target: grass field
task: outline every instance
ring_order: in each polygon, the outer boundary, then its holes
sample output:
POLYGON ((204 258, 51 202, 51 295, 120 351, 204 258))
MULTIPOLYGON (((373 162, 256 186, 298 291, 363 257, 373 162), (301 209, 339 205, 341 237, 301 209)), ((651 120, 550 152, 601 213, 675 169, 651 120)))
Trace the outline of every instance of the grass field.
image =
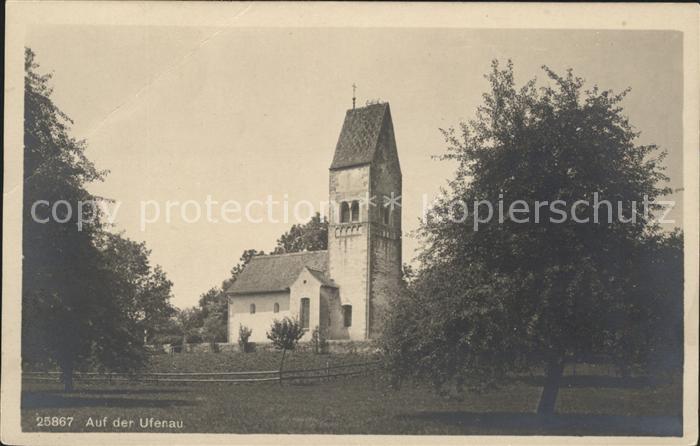
MULTIPOLYGON (((380 374, 338 378, 310 383, 261 383, 239 384, 226 383, 158 384, 121 383, 76 383, 76 393, 63 394, 59 383, 24 382, 22 391, 22 426, 24 431, 94 431, 253 433, 284 433, 482 435, 548 434, 557 435, 682 435, 682 392, 680 375, 653 386, 640 377, 623 379, 609 374, 605 366, 578 367, 575 377, 569 370, 559 395, 556 416, 544 419, 533 414, 541 388, 542 378, 538 376, 514 377, 496 389, 481 393, 466 393, 462 401, 449 401, 435 394, 430 387, 418 384, 407 385, 398 391, 389 390, 380 374), (41 427, 37 422, 44 417, 74 417, 70 427, 41 427), (180 421, 183 427, 140 427, 138 422, 150 419, 180 421), (86 426, 89 420, 99 423, 106 417, 108 426, 86 426), (113 427, 116 419, 127 420, 127 427, 113 427)), ((196 353, 154 356, 149 367, 152 372, 268 370, 277 368, 278 354, 274 352, 247 353, 196 353)), ((284 368, 303 368, 365 361, 367 357, 356 355, 314 355, 310 353, 293 353, 284 368)))

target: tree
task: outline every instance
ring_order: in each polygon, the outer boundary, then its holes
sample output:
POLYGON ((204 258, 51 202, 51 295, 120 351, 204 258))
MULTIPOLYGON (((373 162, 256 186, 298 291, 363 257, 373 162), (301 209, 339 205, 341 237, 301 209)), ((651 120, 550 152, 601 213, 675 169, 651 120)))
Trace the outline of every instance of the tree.
POLYGON ((222 323, 221 318, 219 314, 213 313, 203 321, 202 331, 203 339, 210 343, 225 342, 227 337, 227 326, 226 322, 222 323))
POLYGON ((510 372, 543 366, 546 379, 537 409, 540 414, 552 414, 566 360, 604 353, 627 363, 642 363, 655 332, 645 332, 660 306, 679 296, 670 296, 657 288, 652 297, 641 275, 658 247, 660 228, 642 209, 645 195, 650 203, 671 191, 659 185, 666 181, 661 164, 664 155, 654 145, 637 145, 635 132, 619 106, 627 92, 600 91, 597 86, 584 91, 584 82, 569 71, 563 77, 543 66, 551 84, 538 89, 534 79, 517 89, 511 63, 503 70, 495 60, 487 77, 491 87, 473 120, 444 132, 449 151, 441 158, 456 161, 458 168, 443 197, 437 201, 419 230, 425 245, 420 257, 421 265, 408 290, 395 299, 383 338, 389 368, 397 382, 410 375, 431 379, 438 389, 452 383, 459 390, 466 384, 476 388, 496 382, 510 372), (542 207, 539 219, 509 212, 516 200, 523 200, 532 211, 535 203, 561 200, 569 206, 581 199, 589 203, 577 207, 577 217, 590 222, 560 221, 557 209, 542 207), (495 217, 485 222, 461 219, 465 206, 482 201, 493 203, 495 217), (595 193, 616 207, 592 206, 595 193), (637 212, 634 222, 622 222, 616 213, 618 202, 625 220, 637 212), (507 218, 499 222, 497 206, 501 202, 507 218))
POLYGON ((143 336, 143 342, 148 344, 162 330, 167 329, 170 320, 175 314, 175 310, 170 302, 172 295, 172 284, 160 266, 151 267, 149 257, 151 252, 146 246, 144 242, 136 242, 127 238, 122 234, 105 233, 101 237, 98 245, 103 255, 105 267, 114 274, 113 278, 122 282, 120 288, 115 288, 115 293, 123 302, 125 311, 137 322, 135 330, 143 336))
POLYGON ((202 332, 204 321, 201 309, 197 307, 192 307, 190 308, 186 308, 177 313, 177 319, 182 331, 183 343, 195 343, 202 342, 203 338, 202 332))
POLYGON ((176 307, 174 310, 174 315, 169 318, 164 324, 160 326, 158 330, 149 342, 154 345, 161 346, 167 344, 171 346, 178 346, 183 344, 184 332, 179 315, 180 315, 180 311, 176 307))
POLYGON ((160 265, 157 265, 151 269, 147 277, 138 301, 143 315, 140 324, 143 330, 145 342, 152 343, 159 335, 170 333, 172 330, 173 319, 176 314, 176 310, 170 302, 172 295, 172 287, 173 283, 170 281, 160 265))
POLYGON ((267 338, 272 342, 273 346, 282 351, 281 361, 280 362, 280 378, 282 375, 286 351, 295 349, 298 342, 304 335, 304 330, 298 320, 294 318, 285 317, 281 320, 274 320, 269 332, 266 333, 267 338))
POLYGON ((647 317, 640 319, 637 324, 631 324, 627 328, 631 333, 625 334, 625 338, 638 338, 644 340, 631 345, 623 344, 619 346, 616 357, 620 358, 622 369, 637 357, 643 369, 656 375, 675 370, 683 370, 683 318, 684 314, 683 301, 684 272, 683 234, 677 230, 669 233, 661 233, 645 241, 639 260, 640 268, 635 272, 636 276, 634 282, 639 284, 637 288, 641 305, 651 310, 644 313, 647 317), (638 348, 639 352, 628 352, 631 347, 638 348))
POLYGON ((43 199, 50 203, 65 199, 68 205, 57 213, 61 220, 67 216, 68 208, 76 209, 78 201, 88 201, 95 198, 84 189, 84 183, 102 179, 103 175, 84 155, 85 144, 69 136, 70 119, 51 101, 50 75, 39 75, 34 53, 26 48, 25 54, 24 179, 23 216, 23 270, 22 355, 25 362, 36 363, 57 362, 66 375, 66 389, 70 390, 72 383, 70 379, 74 362, 83 359, 89 350, 89 322, 75 314, 77 308, 94 310, 79 277, 94 277, 96 272, 92 260, 99 255, 92 243, 93 234, 101 229, 94 225, 86 225, 83 231, 76 231, 78 217, 91 217, 72 212, 67 224, 58 224, 54 218, 45 223, 38 223, 51 216, 37 211, 37 219, 32 218, 31 212, 34 205, 43 199))
MULTIPOLYGON (((94 242, 101 256, 95 260, 101 271, 99 278, 102 282, 102 290, 88 298, 101 300, 100 326, 95 328, 96 339, 92 340, 90 355, 90 365, 100 370, 123 371, 132 371, 140 368, 144 365, 146 357, 145 345, 163 330, 167 329, 168 320, 173 316, 175 311, 170 303, 172 284, 159 266, 151 267, 148 257, 150 253, 145 244, 130 240, 121 234, 103 232, 94 242)), ((82 278, 87 281, 92 278, 82 278)))
POLYGON ((326 218, 321 218, 320 214, 316 213, 306 224, 294 224, 288 232, 284 233, 277 241, 277 245, 272 254, 290 253, 305 251, 310 251, 327 250, 328 222, 326 218))
POLYGON ((231 286, 238 276, 245 268, 252 258, 259 255, 265 255, 265 251, 259 251, 255 249, 246 249, 241 255, 239 259, 239 263, 234 266, 231 270, 229 278, 222 283, 222 287, 224 290, 231 286))
POLYGON ((206 293, 202 295, 199 301, 199 318, 202 324, 202 336, 206 342, 223 342, 226 340, 228 308, 224 290, 220 288, 212 288, 206 293))
POLYGON ((170 284, 161 270, 151 271, 145 247, 108 232, 98 203, 105 201, 86 191, 86 184, 103 179, 105 172, 99 171, 85 156, 85 143, 70 136, 71 119, 55 105, 51 98, 50 75, 39 74, 34 52, 25 49, 24 159, 22 315, 22 356, 24 365, 57 366, 61 369, 65 391, 72 391, 74 369, 92 367, 121 371, 142 367, 145 359, 144 330, 152 329, 169 308, 170 284))

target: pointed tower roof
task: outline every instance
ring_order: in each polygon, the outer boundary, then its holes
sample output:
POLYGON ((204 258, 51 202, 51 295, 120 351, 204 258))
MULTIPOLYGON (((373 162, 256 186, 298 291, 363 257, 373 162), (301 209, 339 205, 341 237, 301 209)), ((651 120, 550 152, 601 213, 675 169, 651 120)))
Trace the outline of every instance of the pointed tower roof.
POLYGON ((390 119, 389 103, 378 103, 355 109, 347 110, 342 129, 337 143, 333 161, 330 168, 332 170, 372 163, 377 148, 385 119, 390 119))

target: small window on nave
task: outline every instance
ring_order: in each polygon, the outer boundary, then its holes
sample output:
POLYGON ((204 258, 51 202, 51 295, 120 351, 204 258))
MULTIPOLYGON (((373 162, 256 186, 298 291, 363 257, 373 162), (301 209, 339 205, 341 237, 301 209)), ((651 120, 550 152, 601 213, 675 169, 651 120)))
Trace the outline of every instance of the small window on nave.
POLYGON ((253 304, 250 304, 250 314, 255 314, 256 312, 256 306, 253 302, 253 304))
POLYGON ((274 313, 279 313, 279 303, 274 303, 273 310, 274 313))

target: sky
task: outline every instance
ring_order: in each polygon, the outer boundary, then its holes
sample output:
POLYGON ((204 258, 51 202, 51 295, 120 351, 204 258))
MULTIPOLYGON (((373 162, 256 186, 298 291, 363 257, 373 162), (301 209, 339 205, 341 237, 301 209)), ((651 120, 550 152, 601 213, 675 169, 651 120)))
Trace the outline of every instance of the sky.
MULTIPOLYGON (((106 26, 40 26, 28 31, 25 43, 35 51, 42 72, 53 72, 54 102, 73 119, 73 136, 87 141, 87 156, 101 169, 110 170, 104 182, 90 185, 91 192, 120 202, 114 228, 150 247, 152 263, 161 265, 174 283, 174 304, 181 308, 196 305, 201 294, 223 282, 245 249, 272 250, 278 237, 296 221, 281 222, 281 212, 259 223, 214 221, 221 204, 229 199, 244 204, 252 200, 307 201, 318 207, 328 198, 328 171, 346 110, 351 107, 352 85, 356 83, 358 107, 373 99, 390 102, 403 179, 404 260, 411 260, 421 245, 411 233, 418 227, 424 196, 432 198, 454 173, 454 164, 432 159, 446 148, 440 130, 472 118, 488 87, 485 76, 493 59, 513 61, 518 85, 536 76, 542 85, 547 81, 541 66, 545 64, 559 73, 570 67, 589 84, 617 91, 632 87, 622 105, 632 124, 641 132, 639 143, 656 144, 670 153, 665 161, 672 188, 682 188, 682 35, 676 32, 628 31, 315 28, 234 28, 106 26), (215 215, 194 222, 194 205, 182 205, 193 199, 205 214, 207 196, 215 215), (155 216, 156 208, 160 210, 159 221, 143 225, 141 215, 155 216), (167 221, 166 203, 171 202, 171 218, 167 221)), ((675 219, 680 227, 682 190, 667 198, 679 202, 668 218, 675 219)))

